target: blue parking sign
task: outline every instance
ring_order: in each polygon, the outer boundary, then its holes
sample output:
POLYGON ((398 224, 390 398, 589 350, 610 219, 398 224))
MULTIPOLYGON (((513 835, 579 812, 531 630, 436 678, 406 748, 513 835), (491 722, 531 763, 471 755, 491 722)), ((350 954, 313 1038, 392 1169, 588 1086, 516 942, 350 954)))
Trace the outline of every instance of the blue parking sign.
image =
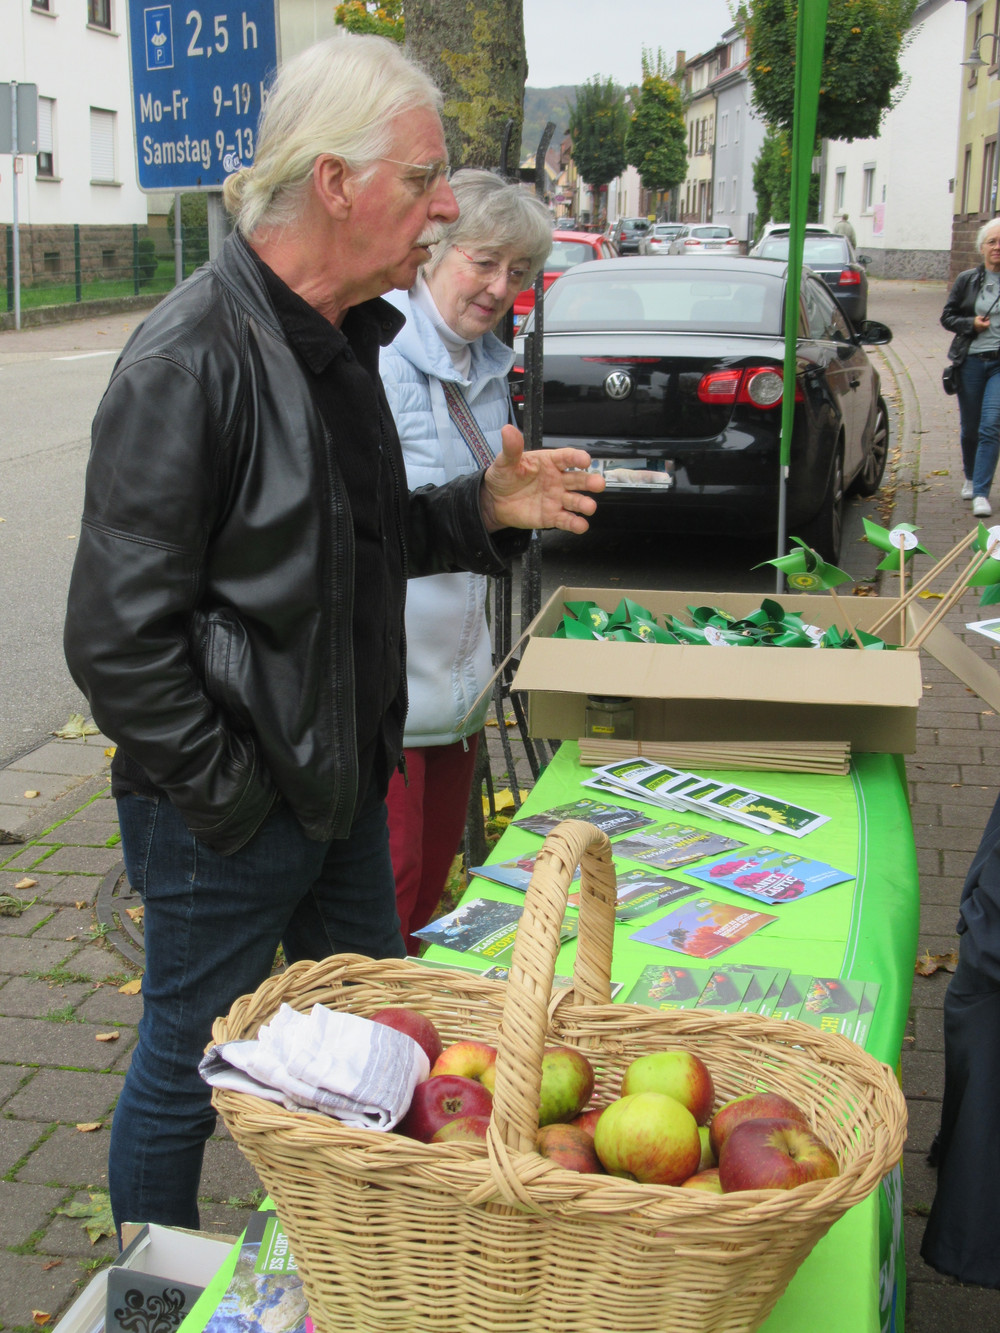
POLYGON ((146 46, 146 70, 169 69, 173 67, 173 52, 171 14, 171 5, 161 5, 144 10, 146 46))
POLYGON ((129 44, 138 185, 147 192, 219 190, 228 174, 253 163, 258 118, 278 64, 276 0, 186 0, 182 7, 170 2, 149 5, 148 0, 128 0, 129 44))

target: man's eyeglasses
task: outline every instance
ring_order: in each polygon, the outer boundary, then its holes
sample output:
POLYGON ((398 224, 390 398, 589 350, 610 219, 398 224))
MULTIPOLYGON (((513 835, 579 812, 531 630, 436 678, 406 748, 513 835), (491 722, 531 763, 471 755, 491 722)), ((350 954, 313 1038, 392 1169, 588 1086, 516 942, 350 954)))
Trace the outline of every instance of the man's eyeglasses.
POLYGON ((456 245, 454 248, 486 283, 493 282, 505 271, 508 283, 515 286, 518 291, 522 290, 527 279, 530 271, 526 266, 519 266, 507 267, 499 260, 471 255, 466 252, 456 245))
POLYGON ((428 163, 416 164, 383 157, 378 160, 408 168, 412 174, 407 178, 420 186, 421 192, 430 193, 442 179, 447 179, 451 168, 446 160, 438 160, 428 163))

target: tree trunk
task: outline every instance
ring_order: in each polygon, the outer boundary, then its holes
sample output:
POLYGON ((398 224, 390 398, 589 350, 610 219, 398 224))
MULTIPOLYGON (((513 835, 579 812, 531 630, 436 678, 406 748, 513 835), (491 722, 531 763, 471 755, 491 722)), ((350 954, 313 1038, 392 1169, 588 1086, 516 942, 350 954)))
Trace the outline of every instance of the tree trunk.
POLYGON ((443 122, 452 166, 499 167, 506 122, 514 121, 510 142, 508 172, 514 174, 518 165, 527 63, 524 38, 522 0, 405 0, 406 53, 427 71, 444 95, 443 122))

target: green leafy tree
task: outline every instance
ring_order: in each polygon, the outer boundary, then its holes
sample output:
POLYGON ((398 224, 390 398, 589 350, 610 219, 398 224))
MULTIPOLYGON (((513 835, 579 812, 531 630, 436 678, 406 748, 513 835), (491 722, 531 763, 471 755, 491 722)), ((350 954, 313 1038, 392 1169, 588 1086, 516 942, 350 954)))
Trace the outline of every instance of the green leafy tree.
POLYGON ((625 149, 628 163, 636 167, 646 189, 660 192, 673 189, 685 179, 687 171, 687 139, 682 94, 668 69, 661 48, 654 56, 644 47, 641 60, 643 77, 637 105, 626 134, 625 149))
POLYGON ((353 33, 380 35, 402 43, 405 37, 405 26, 402 0, 348 0, 337 5, 335 11, 335 22, 353 33))
POLYGON ((570 111, 569 129, 573 145, 573 157, 578 171, 588 185, 599 191, 605 191, 608 184, 625 170, 627 163, 625 141, 629 126, 629 117, 624 91, 609 78, 602 80, 598 75, 576 88, 574 103, 570 111))
MULTIPOLYGON (((902 73, 899 60, 917 0, 829 0, 817 123, 817 139, 829 138, 849 141, 876 136, 883 113, 901 93, 902 73)), ((751 0, 743 13, 750 53, 749 72, 755 104, 768 125, 790 130, 794 106, 796 0, 751 0)))
MULTIPOLYGON (((757 209, 756 234, 758 238, 767 221, 786 222, 790 219, 791 179, 791 145, 789 131, 772 129, 768 131, 753 167, 753 179, 757 209)), ((807 221, 815 221, 818 216, 819 190, 819 176, 814 174, 810 179, 807 213, 807 221)))

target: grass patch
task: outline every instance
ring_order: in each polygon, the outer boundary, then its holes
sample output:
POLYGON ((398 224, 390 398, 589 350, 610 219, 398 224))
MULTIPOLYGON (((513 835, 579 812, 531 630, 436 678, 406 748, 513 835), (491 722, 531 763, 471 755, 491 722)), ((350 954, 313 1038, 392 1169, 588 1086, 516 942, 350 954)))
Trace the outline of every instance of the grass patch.
POLYGON ((67 1004, 60 1009, 50 1011, 43 1016, 44 1021, 64 1023, 75 1022, 82 1022, 82 1019, 77 1018, 73 1004, 67 1004))
POLYGON ((89 975, 72 972, 60 964, 45 972, 34 971, 27 974, 29 979, 45 981, 53 984, 88 983, 92 980, 89 975))

